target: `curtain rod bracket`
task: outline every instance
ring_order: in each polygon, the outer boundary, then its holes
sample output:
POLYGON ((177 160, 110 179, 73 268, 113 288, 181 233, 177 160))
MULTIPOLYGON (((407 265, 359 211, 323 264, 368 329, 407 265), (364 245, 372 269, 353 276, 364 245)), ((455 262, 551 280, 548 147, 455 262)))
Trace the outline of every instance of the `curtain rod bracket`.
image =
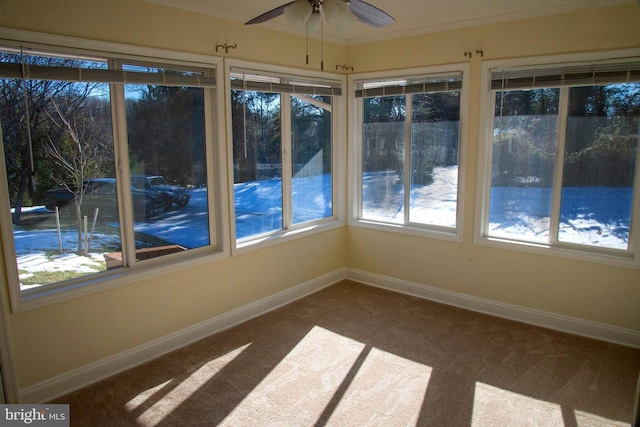
POLYGON ((217 53, 219 49, 224 49, 226 54, 229 52, 229 49, 235 49, 237 48, 237 44, 229 45, 226 43, 224 44, 216 45, 216 51, 217 53))
MULTIPOLYGON (((479 49, 476 49, 475 52, 477 54, 481 56, 479 57, 484 57, 484 53, 483 50, 479 49)), ((472 52, 470 51, 465 51, 463 52, 465 57, 472 58, 472 52)))
POLYGON ((353 66, 349 66, 341 64, 337 64, 339 65, 336 65, 336 70, 340 70, 339 69, 346 71, 352 71, 354 70, 353 66))

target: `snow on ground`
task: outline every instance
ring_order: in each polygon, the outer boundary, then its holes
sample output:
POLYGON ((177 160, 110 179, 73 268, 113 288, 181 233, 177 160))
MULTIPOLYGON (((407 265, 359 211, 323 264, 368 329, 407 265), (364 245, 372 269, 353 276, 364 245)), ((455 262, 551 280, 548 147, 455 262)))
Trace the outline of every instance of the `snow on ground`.
MULTIPOLYGON (((631 188, 574 188, 564 190, 558 241, 610 248, 627 249, 632 193, 631 188)), ((23 279, 38 271, 57 271, 70 270, 88 274, 104 269, 104 254, 120 247, 119 236, 95 233, 91 245, 91 252, 88 257, 76 255, 77 232, 73 230, 62 232, 63 253, 59 253, 59 245, 54 220, 50 218, 51 228, 37 229, 14 228, 14 239, 18 263, 23 279)), ((494 187, 491 192, 489 229, 492 236, 535 242, 549 242, 550 189, 534 187, 494 187)), ((174 207, 155 218, 135 224, 135 231, 159 239, 167 244, 178 244, 189 249, 209 245, 209 217, 207 209, 207 189, 192 189, 190 203, 184 208, 174 207)), ((282 228, 282 200, 281 183, 279 178, 234 185, 235 198, 236 232, 238 239, 282 228)), ((434 167, 434 183, 411 188, 410 221, 455 228, 457 189, 457 167, 434 167)), ((395 173, 379 172, 363 176, 364 198, 364 218, 397 223, 403 221, 403 198, 402 185, 395 173)), ((294 222, 301 222, 331 215, 331 176, 296 178, 293 187, 294 222)), ((44 207, 23 208, 23 212, 48 214, 44 207)), ((138 248, 146 246, 143 241, 135 243, 138 248)))
MULTIPOLYGON (((565 243, 574 243, 606 248, 627 249, 633 192, 631 187, 568 187, 563 192, 562 197, 558 241, 565 243)), ((489 229, 492 236, 518 239, 535 242, 548 242, 551 205, 551 189, 536 187, 494 187, 491 192, 489 229)))
POLYGON ((410 212, 410 221, 431 224, 448 227, 455 227, 456 223, 456 215, 458 183, 458 166, 452 166, 450 167, 440 167, 434 168, 434 180, 433 184, 412 189, 410 212))
MULTIPOLYGON (((414 186, 411 191, 410 198, 410 222, 448 227, 455 227, 456 223, 457 189, 458 166, 449 167, 436 167, 433 171, 433 183, 425 186, 414 186)), ((402 223, 404 218, 402 182, 399 176, 390 170, 385 172, 367 173, 363 177, 364 199, 363 214, 364 218, 377 221, 390 221, 396 223, 402 223)))
MULTIPOLYGON (((16 251, 18 267, 22 272, 21 279, 27 279, 37 272, 74 271, 84 273, 94 273, 104 269, 104 261, 102 248, 117 244, 117 237, 97 234, 93 236, 91 248, 98 249, 98 252, 90 252, 87 257, 79 256, 74 252, 77 247, 77 231, 61 231, 59 238, 56 229, 32 230, 26 230, 14 227, 14 243, 16 251), (62 243, 62 252, 59 250, 62 243)), ((41 206, 23 208, 23 213, 50 215, 49 211, 41 206)))
MULTIPOLYGON (((169 244, 177 244, 189 249, 205 246, 209 244, 209 217, 207 203, 207 188, 190 189, 191 198, 188 205, 184 207, 176 207, 176 205, 169 211, 161 212, 157 217, 144 222, 139 222, 135 224, 134 229, 137 233, 142 233, 156 237, 165 241, 169 244)), ((140 247, 139 243, 135 246, 140 247)))

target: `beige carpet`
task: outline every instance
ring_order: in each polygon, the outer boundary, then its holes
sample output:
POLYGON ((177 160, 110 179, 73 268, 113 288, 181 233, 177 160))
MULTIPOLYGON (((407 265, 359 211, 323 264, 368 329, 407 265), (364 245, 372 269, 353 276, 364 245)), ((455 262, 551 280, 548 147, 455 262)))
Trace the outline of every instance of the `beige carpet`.
POLYGON ((280 309, 55 401, 70 404, 72 426, 410 426, 628 426, 632 419, 636 382, 640 368, 640 351, 517 323, 345 281, 280 309))

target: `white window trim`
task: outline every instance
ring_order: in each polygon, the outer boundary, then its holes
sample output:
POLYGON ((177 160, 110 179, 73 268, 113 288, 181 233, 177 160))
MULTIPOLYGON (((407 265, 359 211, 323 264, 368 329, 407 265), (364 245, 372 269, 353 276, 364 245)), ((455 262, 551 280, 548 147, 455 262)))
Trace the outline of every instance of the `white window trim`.
MULTIPOLYGON (((252 62, 248 61, 225 58, 224 63, 224 78, 225 108, 227 112, 226 129, 232 130, 231 103, 231 89, 230 84, 232 68, 250 69, 268 73, 292 75, 301 77, 337 80, 341 81, 343 89, 342 96, 333 97, 332 108, 332 172, 333 216, 292 226, 288 229, 275 231, 267 234, 250 237, 237 241, 235 225, 235 210, 233 168, 233 136, 231 131, 227 132, 227 166, 228 174, 227 178, 228 186, 231 250, 232 256, 264 248, 272 245, 341 227, 345 225, 345 201, 346 163, 347 151, 345 123, 346 111, 346 92, 347 82, 345 76, 338 74, 298 69, 252 62)), ((283 149, 286 145, 285 137, 290 139, 290 135, 285 136, 283 131, 283 149)), ((287 207, 283 205, 283 216, 288 215, 284 211, 287 207)), ((283 195, 283 204, 288 199, 283 195)), ((284 125, 289 120, 282 120, 284 125)))
POLYGON ((379 72, 352 74, 348 75, 349 127, 350 144, 349 159, 349 179, 348 186, 351 196, 349 206, 348 221, 350 226, 458 242, 462 242, 463 238, 465 186, 468 128, 469 94, 469 73, 470 67, 468 63, 459 63, 448 65, 379 72), (427 224, 423 225, 415 223, 398 224, 361 218, 362 194, 362 125, 363 117, 362 104, 355 96, 355 87, 357 82, 363 80, 386 79, 402 79, 413 76, 421 76, 435 74, 448 73, 453 71, 462 72, 462 84, 460 104, 460 124, 458 174, 458 189, 456 213, 456 228, 440 227, 427 224))
MULTIPOLYGON (((227 193, 227 171, 224 120, 224 96, 222 83, 217 83, 217 89, 205 89, 205 98, 212 99, 213 113, 205 118, 205 126, 214 141, 207 141, 207 155, 211 173, 207 173, 208 187, 212 192, 209 196, 211 240, 212 246, 194 249, 183 253, 146 261, 126 268, 84 277, 77 281, 49 285, 39 288, 37 292, 22 294, 19 287, 13 234, 10 229, 2 233, 2 249, 7 275, 0 276, 0 285, 8 287, 12 312, 23 311, 156 277, 229 257, 231 253, 229 238, 229 218, 225 208, 228 204, 227 193)), ((223 82, 223 58, 211 56, 113 43, 4 28, 0 27, 0 44, 7 46, 19 47, 24 44, 51 52, 71 54, 93 54, 97 56, 133 60, 214 68, 217 82, 223 82)), ((10 209, 6 176, 4 172, 0 174, 0 223, 11 224, 10 209)), ((4 152, 0 149, 0 160, 4 166, 4 152)))
MULTIPOLYGON (((491 69, 502 67, 540 67, 574 63, 624 59, 640 57, 640 48, 596 53, 584 53, 528 58, 483 61, 481 72, 481 87, 479 111, 478 157, 476 193, 476 211, 474 227, 474 244, 508 250, 513 250, 590 262, 597 262, 615 266, 640 269, 640 190, 640 155, 637 156, 631 222, 629 248, 634 252, 632 256, 620 255, 604 248, 581 247, 569 244, 559 245, 511 240, 504 238, 492 237, 488 235, 488 217, 491 182, 491 168, 492 164, 491 149, 493 141, 493 127, 491 123, 492 113, 495 107, 494 95, 491 90, 491 69)), ((554 191, 554 209, 559 202, 557 191, 554 191)), ((554 176, 554 185, 559 177, 554 176)), ((558 132, 563 131, 559 127, 558 132)))

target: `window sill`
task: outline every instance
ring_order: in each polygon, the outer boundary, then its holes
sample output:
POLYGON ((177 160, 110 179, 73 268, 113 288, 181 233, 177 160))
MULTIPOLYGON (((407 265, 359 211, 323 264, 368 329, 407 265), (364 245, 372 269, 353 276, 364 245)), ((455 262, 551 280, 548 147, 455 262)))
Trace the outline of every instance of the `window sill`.
POLYGON ((129 268, 114 269, 99 275, 89 276, 85 280, 48 285, 21 292, 21 300, 13 312, 19 312, 28 310, 115 288, 124 285, 149 279, 170 273, 174 273, 185 269, 227 258, 229 255, 223 251, 209 252, 194 250, 200 253, 181 254, 167 258, 161 257, 146 261, 129 268))
POLYGON ((259 236, 238 242, 236 242, 235 247, 232 251, 232 255, 237 255, 261 249, 295 239, 306 237, 315 234, 342 227, 345 225, 343 221, 336 218, 328 218, 304 227, 288 230, 283 230, 266 235, 259 236))
POLYGON ((419 227, 414 225, 410 225, 387 223, 363 219, 352 219, 349 224, 350 226, 377 230, 381 231, 397 233, 434 239, 444 240, 456 242, 462 242, 462 230, 459 228, 455 229, 451 228, 433 228, 419 227))
POLYGON ((629 253, 620 253, 600 252, 593 250, 554 246, 549 244, 541 243, 517 241, 487 236, 482 236, 474 238, 474 244, 480 246, 531 253, 533 254, 557 257, 587 262, 606 264, 612 266, 636 269, 640 269, 640 261, 637 256, 629 253))

